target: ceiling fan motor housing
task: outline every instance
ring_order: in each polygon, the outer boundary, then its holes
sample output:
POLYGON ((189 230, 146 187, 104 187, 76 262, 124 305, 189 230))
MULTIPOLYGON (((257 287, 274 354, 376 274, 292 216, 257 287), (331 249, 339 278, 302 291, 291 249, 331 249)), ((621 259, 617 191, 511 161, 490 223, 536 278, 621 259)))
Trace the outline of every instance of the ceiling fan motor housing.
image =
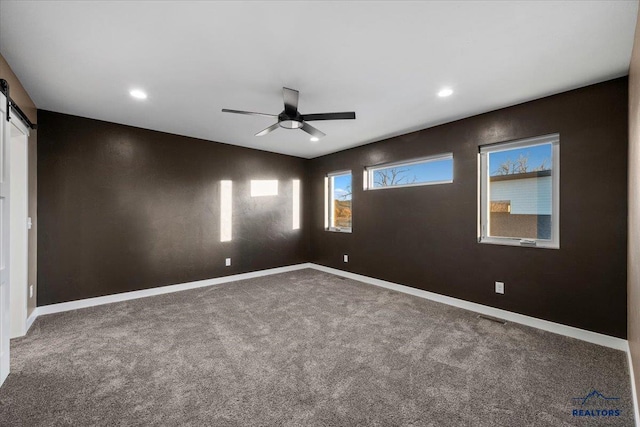
POLYGON ((302 118, 299 113, 294 117, 290 117, 283 111, 278 117, 278 123, 280 127, 287 129, 298 129, 303 126, 303 122, 302 118))

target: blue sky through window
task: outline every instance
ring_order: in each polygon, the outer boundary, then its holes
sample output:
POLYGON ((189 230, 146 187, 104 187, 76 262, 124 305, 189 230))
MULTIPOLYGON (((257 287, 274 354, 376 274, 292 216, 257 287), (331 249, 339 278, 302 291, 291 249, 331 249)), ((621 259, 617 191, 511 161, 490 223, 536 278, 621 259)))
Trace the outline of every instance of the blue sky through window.
POLYGON ((387 168, 374 170, 373 183, 374 188, 395 185, 402 185, 426 183, 430 182, 449 181, 453 181, 453 159, 444 159, 440 160, 432 160, 417 164, 392 166, 387 168), (394 183, 390 182, 393 169, 397 173, 394 183), (382 178, 385 173, 387 177, 386 185, 382 183, 382 178))
POLYGON ((345 175, 333 176, 333 195, 334 199, 341 200, 351 200, 352 185, 352 181, 351 174, 345 175))
POLYGON ((515 162, 521 155, 528 157, 527 166, 528 164, 528 171, 532 171, 544 164, 544 169, 552 169, 552 144, 543 144, 539 145, 489 153, 489 174, 492 176, 501 175, 498 171, 501 165, 508 160, 515 162))

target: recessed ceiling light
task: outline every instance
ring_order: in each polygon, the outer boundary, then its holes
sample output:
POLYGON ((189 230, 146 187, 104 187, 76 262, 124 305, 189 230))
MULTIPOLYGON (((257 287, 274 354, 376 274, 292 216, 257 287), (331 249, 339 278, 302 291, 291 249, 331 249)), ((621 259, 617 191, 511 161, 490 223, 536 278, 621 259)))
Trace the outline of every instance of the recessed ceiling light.
POLYGON ((319 138, 315 137, 311 137, 310 140, 311 141, 315 142, 319 141, 319 138))
POLYGON ((134 89, 129 92, 132 97, 142 100, 147 98, 147 94, 143 91, 138 89, 134 89))
POLYGON ((438 96, 441 97, 447 97, 453 94, 453 90, 450 88, 444 88, 438 92, 438 96))

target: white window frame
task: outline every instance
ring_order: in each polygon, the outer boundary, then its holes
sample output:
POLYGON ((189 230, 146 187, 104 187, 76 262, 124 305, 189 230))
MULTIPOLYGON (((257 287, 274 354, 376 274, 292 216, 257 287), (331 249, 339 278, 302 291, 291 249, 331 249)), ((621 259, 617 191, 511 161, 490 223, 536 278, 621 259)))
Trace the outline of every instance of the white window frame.
POLYGON ((387 186, 375 187, 375 171, 397 167, 409 166, 445 160, 454 160, 453 153, 444 153, 446 154, 441 154, 403 161, 392 162, 371 166, 367 166, 364 171, 364 177, 363 181, 365 190, 380 190, 396 188, 432 185, 448 184, 453 183, 453 179, 449 180, 431 181, 427 182, 404 184, 391 185, 387 186))
POLYGON ((342 171, 332 172, 326 175, 325 180, 325 230, 334 232, 351 233, 353 228, 353 174, 351 170, 344 170, 342 171), (333 185, 332 187, 333 178, 347 174, 351 175, 352 200, 352 212, 351 227, 336 227, 332 225, 334 222, 335 209, 333 195, 333 185))
POLYGON ((479 219, 478 240, 481 243, 516 246, 560 249, 560 134, 551 134, 509 142, 494 144, 480 147, 479 158, 479 183, 478 190, 479 210, 478 215, 479 219), (489 210, 490 191, 488 185, 490 181, 490 172, 488 168, 488 154, 492 153, 531 146, 548 144, 552 143, 552 168, 551 172, 552 182, 552 201, 551 240, 501 237, 490 236, 489 210))

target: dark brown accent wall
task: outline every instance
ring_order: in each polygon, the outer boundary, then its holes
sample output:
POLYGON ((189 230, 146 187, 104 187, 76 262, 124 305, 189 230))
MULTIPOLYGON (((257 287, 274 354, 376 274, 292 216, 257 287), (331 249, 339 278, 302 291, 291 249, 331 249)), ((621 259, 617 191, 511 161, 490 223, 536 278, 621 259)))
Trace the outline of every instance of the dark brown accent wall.
POLYGON ((450 296, 626 339, 627 171, 627 77, 614 80, 465 119, 314 159, 310 162, 308 202, 311 210, 311 261, 317 263, 450 296), (478 149, 482 145, 553 133, 560 133, 560 230, 561 248, 557 250, 478 244, 478 149), (361 184, 364 166, 448 152, 454 153, 454 183, 448 184, 390 189, 382 191, 363 191, 361 184), (324 231, 323 179, 327 172, 353 170, 353 232, 349 234, 324 231), (494 281, 505 281, 506 295, 494 293, 494 281), (343 263, 343 254, 349 254, 349 263, 343 263))
POLYGON ((300 263, 308 261, 308 240, 302 230, 292 230, 292 179, 300 179, 305 193, 304 178, 306 160, 298 158, 40 110, 38 114, 39 123, 38 164, 39 189, 38 194, 39 223, 38 236, 38 305, 43 305, 228 275, 300 263), (220 183, 224 179, 233 181, 233 241, 220 243, 220 183), (251 179, 279 179, 279 196, 252 198, 249 191, 251 179), (225 257, 232 257, 232 267, 225 267, 225 257))
POLYGON ((629 74, 629 165, 629 235, 628 258, 628 338, 636 389, 640 391, 640 12, 639 10, 629 74))

